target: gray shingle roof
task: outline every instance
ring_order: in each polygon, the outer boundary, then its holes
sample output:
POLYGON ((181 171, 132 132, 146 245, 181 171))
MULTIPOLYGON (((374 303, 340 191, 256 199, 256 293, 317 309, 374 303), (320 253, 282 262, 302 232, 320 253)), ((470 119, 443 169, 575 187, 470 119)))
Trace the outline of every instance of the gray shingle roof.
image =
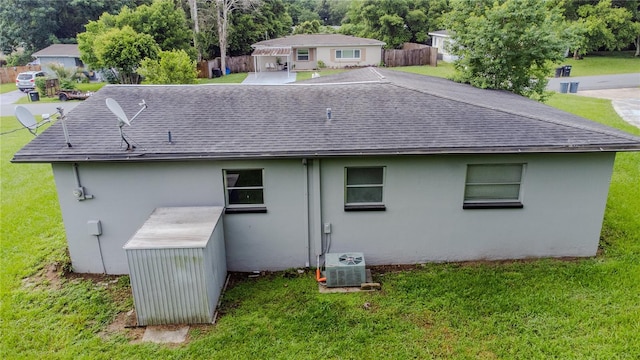
POLYGON ((355 37, 339 34, 300 34, 262 41, 252 45, 252 47, 280 47, 285 46, 298 47, 303 46, 307 47, 326 46, 341 46, 376 45, 381 46, 385 45, 385 42, 373 39, 355 37))
POLYGON ((75 57, 79 58, 80 54, 79 49, 77 44, 54 44, 32 54, 32 56, 37 58, 42 57, 75 57))
POLYGON ((441 79, 383 69, 373 70, 367 68, 288 85, 108 85, 68 113, 67 122, 72 148, 66 148, 61 123, 56 123, 19 151, 13 159, 18 162, 99 161, 130 161, 196 159, 310 157, 360 155, 445 154, 609 151, 640 150, 640 138, 587 120, 507 92, 483 90, 441 79), (130 117, 141 108, 137 105, 143 98, 149 106, 124 132, 139 145, 134 151, 126 151, 121 144, 116 118, 105 106, 105 98, 115 98, 130 117), (326 108, 331 108, 332 120, 326 118, 326 108), (169 130, 172 134, 172 143, 167 142, 169 130))

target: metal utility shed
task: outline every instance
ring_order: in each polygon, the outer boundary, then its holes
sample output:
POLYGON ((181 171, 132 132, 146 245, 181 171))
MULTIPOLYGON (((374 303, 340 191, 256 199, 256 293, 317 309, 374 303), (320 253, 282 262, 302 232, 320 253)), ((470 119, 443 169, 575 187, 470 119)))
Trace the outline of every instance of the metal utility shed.
POLYGON ((139 326, 169 324, 210 323, 213 319, 216 305, 224 284, 227 271, 222 216, 224 207, 170 207, 155 209, 148 219, 124 246, 127 258, 138 323, 139 326))

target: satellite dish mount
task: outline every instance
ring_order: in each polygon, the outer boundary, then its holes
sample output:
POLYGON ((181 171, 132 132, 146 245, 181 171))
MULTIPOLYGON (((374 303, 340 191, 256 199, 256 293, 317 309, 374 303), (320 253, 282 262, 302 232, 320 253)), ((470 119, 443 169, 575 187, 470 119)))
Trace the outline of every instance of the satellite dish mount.
MULTIPOLYGON (((43 120, 39 124, 35 119, 35 118, 32 114, 26 107, 22 106, 17 106, 15 109, 15 115, 21 124, 27 129, 35 136, 37 135, 37 129, 41 126, 51 121, 51 116, 47 116, 43 115, 43 120)), ((57 113, 58 117, 61 121, 67 147, 72 147, 69 137, 68 131, 66 125, 64 111, 63 107, 57 107, 57 113)))
POLYGON ((121 107, 117 101, 111 98, 106 98, 106 104, 109 109, 118 119, 118 124, 121 138, 123 142, 127 144, 127 152, 136 148, 136 146, 131 144, 127 139, 123 130, 123 126, 125 125, 131 126, 132 122, 145 110, 147 109, 147 104, 143 99, 138 105, 143 107, 130 119, 128 119, 124 111, 121 107))

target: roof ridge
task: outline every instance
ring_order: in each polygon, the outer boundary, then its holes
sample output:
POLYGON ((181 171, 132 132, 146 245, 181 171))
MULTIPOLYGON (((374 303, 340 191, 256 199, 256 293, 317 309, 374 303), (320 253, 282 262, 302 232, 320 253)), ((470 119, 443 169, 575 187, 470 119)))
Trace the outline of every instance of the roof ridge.
MULTIPOLYGON (((535 120, 558 125, 565 126, 582 130, 586 130, 600 133, 602 134, 614 136, 628 140, 637 140, 637 136, 620 131, 611 131, 604 129, 579 124, 567 123, 567 122, 550 119, 539 118, 528 114, 515 111, 511 111, 496 107, 471 101, 458 99, 453 97, 440 94, 436 94, 423 89, 419 89, 411 86, 396 83, 391 80, 390 84, 402 88, 415 91, 437 97, 467 104, 484 108, 509 114, 517 115, 535 120)), ((580 117, 580 118, 590 121, 592 121, 588 119, 580 117)))

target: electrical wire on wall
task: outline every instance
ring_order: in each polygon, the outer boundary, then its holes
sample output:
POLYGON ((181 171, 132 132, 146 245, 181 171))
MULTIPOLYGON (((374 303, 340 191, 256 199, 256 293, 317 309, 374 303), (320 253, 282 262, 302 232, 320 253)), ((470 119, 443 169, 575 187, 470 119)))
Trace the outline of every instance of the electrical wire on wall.
POLYGON ((99 252, 102 266, 103 270, 103 274, 106 274, 106 268, 103 256, 103 253, 101 245, 100 237, 99 235, 95 235, 96 238, 98 243, 99 252))

